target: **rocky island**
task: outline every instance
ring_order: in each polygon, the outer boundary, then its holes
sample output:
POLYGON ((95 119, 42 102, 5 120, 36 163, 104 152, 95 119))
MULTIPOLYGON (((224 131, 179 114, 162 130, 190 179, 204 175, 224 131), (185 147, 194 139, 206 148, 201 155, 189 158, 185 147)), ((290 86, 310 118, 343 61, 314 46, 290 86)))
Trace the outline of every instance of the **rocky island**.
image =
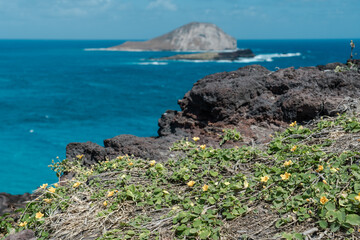
POLYGON ((208 23, 192 22, 176 29, 170 32, 147 41, 129 41, 117 46, 108 48, 108 50, 129 51, 213 51, 236 50, 237 46, 236 39, 227 34, 214 24, 208 23))
MULTIPOLYGON (((53 239, 162 239, 333 239, 359 239, 360 216, 358 210, 360 200, 359 169, 360 93, 360 74, 358 62, 350 60, 349 67, 338 62, 315 67, 287 68, 272 72, 259 65, 246 66, 235 71, 212 74, 198 81, 179 103, 181 111, 167 110, 159 120, 158 137, 138 137, 131 135, 120 135, 104 141, 104 147, 91 142, 69 144, 66 149, 67 159, 53 166, 61 177, 59 185, 38 189, 29 199, 33 199, 23 215, 2 219, 0 227, 0 238, 16 231, 20 232, 5 239, 31 239, 35 236, 53 239)), ((13 199, 8 195, 0 195, 0 213, 11 212, 14 204, 19 204, 26 199, 13 199)))

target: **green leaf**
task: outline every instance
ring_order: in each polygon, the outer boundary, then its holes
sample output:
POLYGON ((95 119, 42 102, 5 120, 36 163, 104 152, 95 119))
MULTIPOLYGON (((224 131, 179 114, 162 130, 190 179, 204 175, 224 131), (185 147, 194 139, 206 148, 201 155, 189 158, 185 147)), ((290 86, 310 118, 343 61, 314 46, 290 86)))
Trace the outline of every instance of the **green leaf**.
POLYGON ((348 223, 352 225, 360 225, 360 216, 356 214, 350 214, 346 216, 346 223, 348 223))
POLYGON ((218 172, 211 170, 209 171, 211 172, 209 172, 212 177, 217 177, 218 176, 218 172))
POLYGON ((328 225, 327 221, 323 220, 320 220, 318 223, 321 228, 325 229, 329 226, 328 225))
POLYGON ((332 211, 336 209, 335 204, 331 202, 328 202, 325 207, 326 207, 327 210, 332 211))
POLYGON ((333 222, 330 226, 331 231, 334 232, 338 231, 340 227, 340 224, 337 222, 333 222))
POLYGON ((215 204, 216 202, 216 201, 213 197, 209 197, 208 200, 209 203, 211 204, 215 204))
POLYGON ((210 237, 211 232, 208 230, 204 230, 200 232, 199 235, 200 239, 208 239, 209 235, 210 237))

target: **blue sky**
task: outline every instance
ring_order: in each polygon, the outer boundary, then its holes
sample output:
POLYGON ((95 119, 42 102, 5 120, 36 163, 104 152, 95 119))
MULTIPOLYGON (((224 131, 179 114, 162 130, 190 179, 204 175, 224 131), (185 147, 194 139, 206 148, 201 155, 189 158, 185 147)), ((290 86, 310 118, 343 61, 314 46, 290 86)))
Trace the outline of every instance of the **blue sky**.
POLYGON ((226 32, 238 39, 282 39, 353 38, 360 38, 360 0, 0 0, 0 39, 148 39, 162 34, 187 23, 194 21, 215 23, 226 32))

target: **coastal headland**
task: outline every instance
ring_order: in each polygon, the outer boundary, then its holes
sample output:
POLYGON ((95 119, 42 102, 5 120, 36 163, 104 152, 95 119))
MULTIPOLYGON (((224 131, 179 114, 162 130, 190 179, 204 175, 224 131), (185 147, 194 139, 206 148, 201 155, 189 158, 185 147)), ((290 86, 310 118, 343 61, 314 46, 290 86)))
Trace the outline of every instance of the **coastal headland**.
MULTIPOLYGON (((131 135, 121 135, 104 140, 104 146, 89 142, 68 144, 66 148, 67 161, 53 167, 61 174, 61 180, 56 187, 38 189, 33 195, 16 197, 0 193, 0 214, 13 213, 13 209, 24 204, 24 200, 32 200, 32 206, 21 216, 14 214, 13 224, 34 230, 38 237, 40 233, 46 232, 50 238, 61 239, 112 237, 150 239, 159 235, 168 239, 194 237, 201 239, 224 236, 239 237, 245 235, 257 240, 277 236, 283 232, 305 236, 318 236, 322 234, 340 239, 350 230, 353 237, 358 238, 359 214, 350 209, 357 204, 358 186, 356 182, 358 171, 354 163, 359 160, 355 152, 360 150, 357 133, 360 129, 357 115, 360 111, 360 74, 358 61, 353 64, 332 63, 313 67, 279 69, 274 72, 258 65, 245 66, 234 71, 213 74, 198 80, 178 103, 182 111, 167 110, 159 120, 158 137, 138 137, 131 135), (344 217, 335 222, 339 228, 332 232, 326 230, 332 221, 326 217, 334 211, 344 212, 344 217), (343 211, 340 202, 350 206, 343 211), (345 189, 347 194, 343 199, 341 189, 345 189)), ((7 230, 1 230, 0 234, 5 234, 7 230)))

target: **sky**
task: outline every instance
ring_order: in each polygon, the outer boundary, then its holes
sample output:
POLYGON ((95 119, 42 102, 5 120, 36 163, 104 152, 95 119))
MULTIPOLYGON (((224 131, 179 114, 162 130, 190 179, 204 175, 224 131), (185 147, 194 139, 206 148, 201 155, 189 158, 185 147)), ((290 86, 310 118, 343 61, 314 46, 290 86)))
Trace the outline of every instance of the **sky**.
POLYGON ((0 39, 120 39, 145 40, 161 35, 192 21, 214 23, 236 39, 331 39, 335 38, 351 39, 360 38, 360 0, 0 0, 0 39))

